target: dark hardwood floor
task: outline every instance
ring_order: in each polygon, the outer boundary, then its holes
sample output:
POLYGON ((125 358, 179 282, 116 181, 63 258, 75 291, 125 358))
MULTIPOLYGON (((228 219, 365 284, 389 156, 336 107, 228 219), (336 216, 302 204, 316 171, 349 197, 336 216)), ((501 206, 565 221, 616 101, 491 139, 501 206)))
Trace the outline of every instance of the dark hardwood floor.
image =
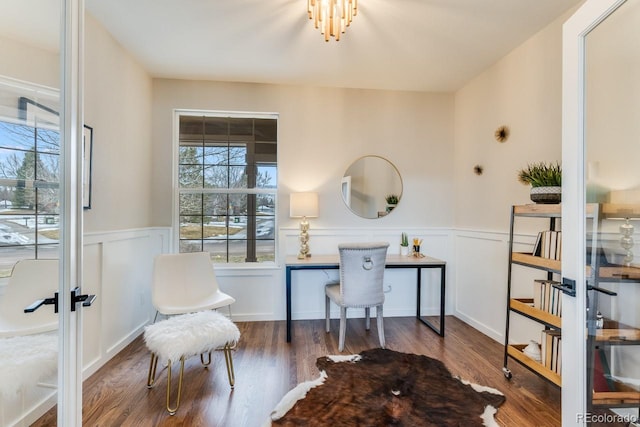
MULTIPOLYGON (((300 382, 317 378, 316 358, 328 354, 337 354, 338 320, 332 321, 332 333, 324 333, 324 320, 294 321, 292 344, 285 341, 285 322, 238 322, 242 336, 234 357, 236 387, 232 392, 227 380, 223 354, 217 351, 208 370, 203 368, 198 357, 192 357, 186 362, 182 403, 176 416, 169 416, 165 408, 166 371, 159 372, 157 385, 151 391, 146 388, 149 354, 140 337, 84 382, 83 423, 87 426, 172 426, 261 427, 273 408, 287 391, 300 382)), ((560 404, 561 390, 510 359, 509 365, 514 377, 508 381, 503 374, 503 346, 455 318, 447 316, 446 337, 442 338, 414 318, 385 318, 387 349, 425 355, 442 360, 452 373, 472 382, 496 388, 506 394, 506 402, 498 411, 496 418, 502 426, 557 426, 561 425, 560 404)), ((364 331, 364 319, 349 319, 344 355, 379 346, 374 320, 369 332, 364 331)), ((37 421, 33 426, 54 426, 56 417, 54 408, 37 421)))

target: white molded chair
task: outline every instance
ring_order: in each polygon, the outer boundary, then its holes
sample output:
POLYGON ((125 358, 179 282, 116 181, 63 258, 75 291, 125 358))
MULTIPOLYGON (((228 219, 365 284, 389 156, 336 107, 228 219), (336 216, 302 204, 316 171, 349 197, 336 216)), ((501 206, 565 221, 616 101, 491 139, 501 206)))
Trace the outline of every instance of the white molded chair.
POLYGON ((234 298, 227 294, 220 291, 211 260, 208 252, 199 252, 195 253, 162 254, 155 257, 152 290, 152 302, 158 313, 165 315, 183 314, 220 308, 229 305, 229 314, 231 315, 230 305, 235 302, 234 298))
POLYGON ((325 292, 326 332, 330 332, 330 299, 340 307, 339 351, 343 351, 346 331, 346 316, 347 308, 365 308, 366 329, 370 330, 370 308, 375 306, 377 315, 377 326, 380 345, 383 349, 385 345, 383 318, 383 306, 384 300, 383 283, 387 250, 390 244, 386 242, 339 244, 340 264, 340 282, 326 285, 325 292))
POLYGON ((58 291, 58 269, 59 261, 54 259, 25 259, 17 262, 14 266, 6 288, 4 294, 0 296, 0 337, 8 337, 20 335, 28 335, 52 331, 58 329, 58 317, 52 305, 45 305, 30 313, 25 313, 24 309, 36 301, 51 297, 58 291))

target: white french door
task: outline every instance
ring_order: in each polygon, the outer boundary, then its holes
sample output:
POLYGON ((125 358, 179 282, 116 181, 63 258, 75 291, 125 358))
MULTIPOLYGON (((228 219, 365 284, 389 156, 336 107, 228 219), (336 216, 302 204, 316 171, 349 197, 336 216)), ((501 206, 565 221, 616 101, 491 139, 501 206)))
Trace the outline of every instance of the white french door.
POLYGON ((562 269, 563 282, 575 288, 575 296, 564 295, 563 300, 562 425, 625 425, 638 420, 640 404, 640 257, 633 254, 634 234, 640 223, 640 77, 640 0, 588 0, 565 24, 563 34, 563 237, 562 269))
POLYGON ((83 135, 82 74, 82 53, 84 4, 82 0, 10 0, 5 2, 0 20, 5 60, 1 68, 0 91, 0 226, 2 237, 0 248, 0 307, 0 355, 5 371, 4 383, 0 390, 0 425, 29 425, 57 401, 57 416, 47 424, 69 427, 81 425, 82 345, 81 339, 82 309, 80 290, 82 285, 82 139, 83 135))
POLYGON ((82 284, 82 236, 83 226, 82 222, 83 208, 82 195, 83 159, 83 58, 84 36, 84 0, 61 0, 61 96, 61 176, 60 197, 61 215, 60 264, 59 307, 60 311, 59 346, 58 415, 57 413, 58 426, 66 426, 73 427, 82 425, 82 304, 79 304, 82 284))

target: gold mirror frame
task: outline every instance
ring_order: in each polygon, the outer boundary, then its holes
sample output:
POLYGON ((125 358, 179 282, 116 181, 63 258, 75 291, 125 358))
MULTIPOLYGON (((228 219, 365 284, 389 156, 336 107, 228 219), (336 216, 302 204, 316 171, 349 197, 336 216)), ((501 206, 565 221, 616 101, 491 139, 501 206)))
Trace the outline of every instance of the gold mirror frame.
POLYGON ((355 160, 346 170, 341 181, 341 192, 344 203, 353 213, 363 218, 375 219, 387 216, 396 208, 402 197, 403 187, 402 178, 399 171, 393 163, 383 157, 375 155, 366 155, 355 160), (395 196, 395 202, 390 196, 395 196))

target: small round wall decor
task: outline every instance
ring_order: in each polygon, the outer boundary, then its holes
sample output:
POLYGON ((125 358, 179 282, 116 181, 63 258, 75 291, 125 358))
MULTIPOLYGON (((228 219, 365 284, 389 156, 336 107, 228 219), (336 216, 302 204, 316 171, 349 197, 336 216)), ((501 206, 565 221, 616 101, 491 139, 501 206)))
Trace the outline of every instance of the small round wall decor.
POLYGON ((498 142, 502 143, 506 142, 509 136, 509 129, 508 127, 503 125, 504 126, 501 126, 496 130, 494 134, 495 138, 498 142))

